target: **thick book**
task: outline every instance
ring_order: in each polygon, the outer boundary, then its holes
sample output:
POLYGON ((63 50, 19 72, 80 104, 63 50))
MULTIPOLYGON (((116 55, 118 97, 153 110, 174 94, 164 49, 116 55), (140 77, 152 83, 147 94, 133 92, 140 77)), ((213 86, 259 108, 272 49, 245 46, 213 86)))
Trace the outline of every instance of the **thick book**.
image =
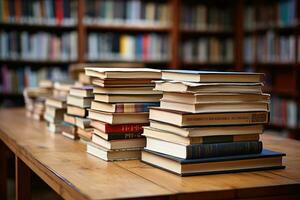
POLYGON ((149 114, 148 112, 130 113, 116 113, 102 112, 89 109, 88 119, 89 118, 95 120, 96 120, 111 124, 120 124, 139 123, 148 123, 149 119, 148 120, 149 114))
POLYGON ((139 148, 128 149, 112 150, 107 149, 96 144, 92 142, 88 142, 87 145, 87 153, 97 157, 106 161, 112 161, 125 160, 140 159, 141 157, 141 149, 139 148))
POLYGON ((92 84, 97 86, 104 87, 142 87, 154 87, 155 84, 152 81, 152 79, 103 79, 93 78, 92 80, 92 84))
POLYGON ((184 137, 197 137, 218 136, 222 136, 233 135, 231 136, 239 135, 260 134, 262 134, 264 130, 264 125, 260 124, 251 125, 223 126, 201 126, 181 127, 157 121, 150 120, 150 127, 164 131, 184 137))
POLYGON ((83 129, 90 128, 91 126, 90 127, 91 120, 87 118, 80 117, 76 117, 75 120, 75 122, 76 126, 77 126, 83 129))
POLYGON ((263 84, 261 83, 198 83, 188 82, 170 81, 166 81, 158 80, 160 81, 155 81, 155 86, 154 90, 166 92, 172 92, 193 93, 252 93, 261 94, 262 92, 262 88, 263 84))
POLYGON ((153 90, 154 87, 110 87, 112 88, 104 87, 94 87, 93 92, 95 94, 131 94, 141 94, 139 95, 146 94, 146 95, 153 94, 162 94, 160 93, 162 92, 153 90))
POLYGON ((253 134, 233 135, 225 135, 215 136, 185 137, 169 132, 151 127, 144 127, 144 131, 142 135, 148 138, 152 138, 165 141, 170 142, 181 145, 203 144, 222 143, 231 142, 252 141, 258 141, 259 139, 259 134, 253 134))
POLYGON ((91 86, 84 86, 82 87, 72 87, 70 90, 70 95, 72 95, 78 97, 91 97, 95 96, 93 94, 93 87, 91 86))
POLYGON ((162 153, 180 158, 187 159, 195 159, 213 157, 226 156, 247 154, 251 154, 260 153, 262 149, 262 142, 258 141, 250 141, 232 142, 218 143, 198 144, 184 145, 158 139, 149 137, 147 137, 147 144, 146 149, 162 153))
POLYGON ((197 104, 198 103, 231 103, 250 102, 269 102, 270 100, 270 95, 268 94, 262 94, 240 93, 190 93, 168 92, 163 92, 163 95, 162 100, 165 101, 169 101, 183 103, 197 104))
POLYGON ((246 102, 224 103, 216 103, 212 102, 206 103, 201 103, 191 104, 188 102, 184 103, 180 103, 178 102, 161 100, 160 103, 160 107, 166 109, 175 110, 184 112, 199 113, 206 113, 227 112, 238 112, 259 111, 269 111, 269 102, 246 102))
POLYGON ((142 137, 141 133, 136 132, 130 133, 106 133, 100 130, 96 129, 94 129, 94 134, 95 134, 108 141, 113 140, 130 139, 138 138, 142 137))
POLYGON ((62 108, 58 108, 50 106, 46 106, 45 113, 46 115, 51 116, 51 117, 56 119, 61 120, 63 119, 63 116, 66 111, 66 109, 62 108))
POLYGON ((161 74, 160 70, 145 68, 94 68, 89 67, 85 68, 86 75, 103 79, 151 79, 159 79, 161 78, 161 74))
POLYGON ((68 124, 76 125, 76 117, 72 115, 66 114, 65 112, 64 116, 64 120, 63 118, 64 122, 70 123, 68 124))
POLYGON ((46 100, 45 104, 51 106, 58 108, 66 108, 66 97, 48 97, 46 100))
POLYGON ((113 133, 142 133, 143 131, 143 127, 149 125, 148 123, 143 123, 125 124, 120 124, 114 125, 96 120, 91 120, 91 124, 90 125, 96 129, 108 134, 113 133))
POLYGON ((162 70, 162 79, 169 80, 185 81, 194 82, 218 82, 222 83, 227 82, 236 83, 240 82, 242 83, 251 82, 255 83, 263 81, 264 75, 263 73, 241 72, 224 72, 206 71, 184 70, 162 70))
POLYGON ((100 111, 118 113, 126 113, 145 112, 149 112, 149 107, 158 106, 160 105, 159 102, 140 103, 109 103, 94 101, 92 101, 91 105, 91 109, 100 111))
POLYGON ((86 117, 88 112, 87 113, 87 109, 78 107, 76 106, 67 105, 67 114, 72 115, 78 116, 81 117, 86 117))
POLYGON ((269 121, 269 113, 264 111, 243 112, 221 113, 190 113, 184 112, 165 109, 154 107, 150 108, 149 119, 179 126, 205 126, 228 125, 237 125, 260 124, 267 124, 269 121))
POLYGON ((130 102, 128 103, 150 102, 159 102, 162 96, 161 94, 150 94, 145 95, 137 94, 128 94, 124 95, 120 94, 95 94, 94 100, 97 101, 109 103, 123 103, 130 102))
POLYGON ((87 141, 91 141, 93 133, 94 128, 93 130, 93 128, 89 128, 83 129, 79 127, 77 127, 77 135, 81 138, 87 141))
POLYGON ((129 139, 119 140, 114 140, 108 141, 95 134, 93 134, 92 137, 92 142, 101 146, 107 149, 113 150, 120 149, 138 148, 142 148, 145 147, 146 143, 145 143, 146 141, 144 137, 140 138, 129 139))
POLYGON ((229 173, 233 173, 249 171, 265 170, 276 169, 281 169, 285 168, 282 162, 282 158, 285 154, 264 149, 261 153, 257 154, 240 155, 209 158, 188 160, 179 158, 156 152, 147 150, 145 149, 142 153, 142 161, 151 165, 168 171, 182 176, 203 175, 210 174, 229 173))
POLYGON ((69 105, 76 106, 82 108, 89 108, 91 105, 91 101, 94 99, 91 97, 80 97, 69 95, 67 97, 67 104, 69 105))

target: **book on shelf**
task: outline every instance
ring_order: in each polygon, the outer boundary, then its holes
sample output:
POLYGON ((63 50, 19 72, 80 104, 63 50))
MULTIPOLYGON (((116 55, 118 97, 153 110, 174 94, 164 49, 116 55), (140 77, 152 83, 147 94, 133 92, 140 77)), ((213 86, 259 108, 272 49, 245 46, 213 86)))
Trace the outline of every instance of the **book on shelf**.
POLYGON ((64 62, 76 61, 77 57, 77 32, 73 31, 69 32, 64 32, 59 34, 50 32, 30 32, 22 31, 24 32, 10 31, 0 31, 0 39, 1 43, 0 52, 0 60, 13 60, 36 61, 60 61, 64 62))
POLYGON ((83 139, 87 141, 91 141, 92 139, 92 137, 94 129, 92 128, 83 128, 77 127, 77 133, 80 139, 83 139))
POLYGON ((181 13, 182 11, 180 22, 181 29, 185 30, 214 31, 232 31, 232 11, 231 7, 226 5, 221 7, 218 7, 207 4, 202 3, 190 4, 184 2, 182 6, 181 13))
POLYGON ((250 4, 246 6, 244 18, 244 23, 247 30, 259 29, 264 28, 283 27, 287 27, 296 25, 297 19, 297 13, 296 0, 287 0, 283 1, 276 1, 272 2, 272 1, 265 3, 259 3, 256 7, 250 4))
POLYGON ((270 124, 275 126, 282 127, 286 127, 291 129, 295 129, 300 128, 300 105, 295 100, 283 98, 281 97, 272 97, 271 101, 270 110, 271 113, 270 118, 270 124))
POLYGON ((234 60, 234 47, 232 38, 224 38, 208 37, 204 38, 202 37, 198 39, 190 39, 190 38, 183 40, 182 44, 181 45, 181 56, 183 61, 187 63, 210 63, 215 64, 222 63, 232 63, 234 60))
POLYGON ((64 115, 64 122, 65 122, 74 126, 76 125, 76 116, 70 115, 66 113, 64 115))
POLYGON ((160 100, 161 96, 161 94, 151 94, 147 95, 133 94, 127 95, 119 94, 95 94, 95 100, 97 101, 109 103, 120 103, 124 102, 133 103, 133 102, 138 103, 156 102, 160 100))
POLYGON ((91 128, 91 120, 87 118, 83 117, 78 117, 77 115, 75 122, 76 126, 82 129, 86 129, 91 128))
POLYGON ((91 102, 93 98, 94 97, 81 97, 70 95, 68 95, 67 98, 67 104, 72 106, 76 106, 82 108, 89 108, 91 106, 91 102))
POLYGON ((63 109, 66 108, 66 97, 61 96, 58 96, 54 97, 48 97, 46 100, 46 106, 51 106, 57 108, 63 109))
POLYGON ((38 25, 43 25, 45 24, 51 26, 59 25, 68 26, 75 26, 77 19, 77 0, 56 0, 54 1, 48 0, 33 1, 19 0, 21 1, 15 0, 0 0, 0 9, 1 13, 3 13, 0 17, 0 22, 4 23, 38 25), (20 14, 17 14, 17 9, 19 9, 20 14))
POLYGON ((85 10, 84 23, 88 25, 100 25, 119 26, 158 27, 168 27, 170 20, 169 7, 166 1, 153 1, 131 0, 126 1, 104 0, 85 0, 86 9, 85 10))
POLYGON ((267 150, 263 150, 261 153, 257 154, 237 155, 233 156, 215 157, 210 158, 189 160, 183 159, 149 150, 143 150, 142 153, 142 161, 153 166, 163 169, 182 176, 201 175, 212 174, 229 173, 249 171, 254 171, 276 169, 281 169, 285 168, 282 162, 282 157, 286 155, 283 153, 275 152, 267 150))
POLYGON ((137 132, 132 132, 126 133, 122 132, 118 133, 109 133, 109 134, 100 130, 96 129, 94 129, 94 134, 95 134, 100 137, 108 141, 112 140, 116 140, 131 139, 138 138, 142 137, 141 133, 137 132))
POLYGON ((94 86, 105 87, 113 88, 114 87, 141 87, 154 86, 154 84, 152 81, 152 79, 101 79, 93 78, 91 81, 94 86))
POLYGON ((153 86, 151 87, 117 87, 109 88, 99 87, 95 86, 93 89, 93 93, 96 94, 104 94, 108 95, 113 94, 117 94, 124 95, 129 94, 146 95, 159 94, 162 92, 154 91, 153 90, 153 86))
POLYGON ((48 80, 56 81, 65 80, 67 76, 67 72, 64 70, 58 67, 53 66, 48 68, 44 67, 37 69, 37 70, 32 68, 34 67, 27 66, 15 68, 10 67, 10 65, 2 65, 1 67, 0 65, 1 70, 0 74, 2 80, 1 84, 1 88, 0 92, 3 93, 19 93, 21 94, 25 88, 35 88, 39 87, 39 82, 42 80, 50 79, 48 80))
POLYGON ((164 34, 149 33, 145 34, 139 34, 133 35, 133 34, 103 33, 98 33, 92 32, 87 35, 87 49, 86 56, 87 60, 92 61, 110 61, 114 60, 125 61, 138 61, 161 62, 165 62, 170 59, 169 50, 169 42, 168 35, 164 34))
POLYGON ((79 97, 84 97, 89 98, 87 97, 91 97, 95 96, 93 94, 93 87, 89 86, 85 86, 81 87, 72 87, 70 90, 70 95, 76 96, 79 97))
POLYGON ((75 115, 81 117, 86 117, 88 112, 87 111, 85 108, 83 108, 75 106, 67 105, 67 114, 71 115, 75 115))

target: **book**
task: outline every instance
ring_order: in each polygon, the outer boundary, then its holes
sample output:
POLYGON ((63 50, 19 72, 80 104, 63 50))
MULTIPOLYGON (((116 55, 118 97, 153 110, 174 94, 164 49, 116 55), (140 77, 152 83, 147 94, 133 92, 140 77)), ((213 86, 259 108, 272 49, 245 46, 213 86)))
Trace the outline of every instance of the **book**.
POLYGON ((90 128, 91 126, 90 127, 91 120, 86 118, 78 117, 77 118, 76 116, 75 121, 76 126, 81 128, 82 129, 90 128))
POLYGON ((163 92, 163 96, 161 100, 164 101, 170 101, 182 103, 186 103, 189 102, 190 104, 205 103, 228 103, 251 102, 255 102, 259 101, 268 102, 270 101, 270 95, 265 93, 261 94, 241 93, 190 93, 168 92, 163 92))
POLYGON ((94 68, 86 67, 85 70, 86 75, 102 79, 107 79, 105 78, 111 79, 118 78, 139 79, 143 78, 144 79, 160 79, 161 77, 160 70, 145 68, 94 68))
POLYGON ((56 124, 61 122, 62 120, 62 119, 55 117, 52 116, 47 114, 48 113, 44 113, 43 118, 44 116, 45 121, 46 121, 50 123, 55 123, 56 124))
POLYGON ((46 100, 45 104, 56 108, 66 108, 66 97, 48 97, 46 100))
POLYGON ((91 97, 95 96, 93 94, 93 87, 91 86, 85 86, 81 87, 72 87, 70 90, 70 95, 78 97, 91 97))
POLYGON ((156 85, 152 82, 152 79, 105 79, 93 78, 92 80, 92 84, 97 86, 104 87, 110 87, 108 88, 117 87, 148 87, 156 85))
POLYGON ((161 96, 161 94, 143 95, 137 94, 131 95, 133 94, 128 94, 124 95, 120 94, 95 94, 94 100, 97 101, 109 103, 138 103, 145 102, 143 103, 152 102, 157 102, 160 100, 161 96))
POLYGON ((87 151, 88 153, 106 161, 126 160, 139 159, 140 159, 141 155, 141 153, 140 148, 134 149, 128 149, 112 150, 106 149, 102 147, 91 142, 90 142, 88 143, 87 144, 87 151))
POLYGON ((62 124, 58 123, 60 124, 52 123, 47 123, 47 127, 50 132, 53 133, 61 133, 62 131, 62 124))
POLYGON ((261 94, 262 92, 262 83, 195 83, 189 82, 167 81, 155 81, 156 84, 154 89, 159 91, 170 92, 196 93, 250 93, 254 93, 261 94))
POLYGON ((62 131, 62 135, 66 137, 67 138, 71 139, 72 140, 77 140, 78 139, 78 135, 77 134, 73 134, 68 132, 62 131))
POLYGON ((153 90, 153 87, 114 87, 110 88, 102 87, 94 87, 93 92, 95 94, 131 94, 137 94, 141 95, 146 94, 146 95, 153 94, 160 94, 161 92, 153 90))
POLYGON ((140 135, 142 134, 137 132, 129 133, 131 132, 127 133, 122 132, 118 133, 106 133, 100 130, 96 129, 94 129, 94 134, 95 134, 108 141, 113 140, 131 139, 143 137, 140 135))
POLYGON ((253 134, 233 135, 222 135, 212 136, 192 137, 185 137, 162 130, 151 127, 144 127, 143 137, 144 136, 148 138, 152 138, 165 141, 170 142, 181 145, 203 144, 222 143, 230 142, 251 141, 258 141, 259 139, 259 134, 253 134))
POLYGON ((92 101, 91 105, 91 109, 100 111, 118 113, 126 113, 145 112, 149 112, 149 107, 158 106, 159 106, 159 102, 141 103, 114 103, 114 104, 102 102, 92 101))
POLYGON ((204 83, 202 82, 215 83, 227 83, 225 82, 232 83, 257 83, 262 82, 264 74, 263 73, 241 72, 225 72, 205 71, 183 70, 162 70, 162 79, 167 80, 184 81, 195 82, 199 82, 204 83))
POLYGON ((239 135, 258 134, 262 134, 264 130, 264 128, 262 124, 248 125, 241 125, 229 126, 231 125, 223 126, 202 126, 180 127, 176 126, 178 125, 173 125, 157 121, 150 120, 150 127, 164 131, 184 137, 199 137, 216 136, 220 136, 233 135, 231 136, 239 135))
POLYGON ((149 119, 167 123, 172 124, 178 126, 209 126, 214 125, 212 126, 221 125, 236 125, 265 124, 269 122, 269 113, 264 111, 243 112, 221 113, 190 113, 171 110, 164 109, 155 107, 151 107, 150 110, 149 119))
POLYGON ((105 148, 110 150, 123 149, 139 148, 143 148, 145 145, 145 138, 138 138, 122 140, 114 140, 108 141, 102 138, 95 134, 93 134, 92 137, 92 142, 105 148))
POLYGON ((157 167, 182 176, 201 175, 211 174, 228 173, 240 172, 249 171, 268 170, 273 169, 281 169, 285 168, 282 163, 282 158, 285 154, 264 149, 261 153, 257 154, 240 155, 209 158, 189 160, 182 159, 167 155, 145 149, 142 153, 142 161, 153 166, 157 167))
POLYGON ((64 116, 64 122, 66 122, 73 125, 76 125, 76 117, 65 113, 64 116))
POLYGON ((79 137, 85 139, 83 140, 90 141, 92 138, 94 128, 93 130, 93 128, 89 128, 83 129, 79 127, 77 129, 77 133, 79 137))
POLYGON ((69 105, 76 106, 82 108, 89 108, 91 106, 91 102, 93 98, 89 97, 80 97, 69 95, 67 97, 67 104, 69 105))
POLYGON ((207 103, 198 103, 194 104, 186 103, 182 103, 170 101, 161 100, 160 102, 160 106, 161 108, 174 110, 185 112, 198 113, 206 113, 227 112, 238 112, 259 111, 269 111, 269 103, 267 102, 247 102, 225 103, 213 103, 215 102, 207 103))
POLYGON ((260 153, 262 149, 262 142, 258 141, 246 141, 234 142, 216 143, 200 144, 182 145, 171 142, 158 139, 150 137, 147 137, 146 140, 147 142, 146 149, 169 155, 180 158, 187 159, 196 159, 212 157, 228 156, 235 155, 251 154, 260 153))
POLYGON ((143 131, 143 126, 146 126, 150 124, 146 123, 142 123, 126 124, 120 124, 114 125, 107 123, 95 120, 91 120, 91 121, 90 125, 96 129, 108 134, 113 133, 142 133, 143 131))
POLYGON ((102 112, 89 109, 89 111, 88 118, 100 121, 107 123, 114 124, 120 124, 139 123, 147 123, 148 121, 149 114, 148 112, 132 113, 114 113, 102 112))
POLYGON ((66 111, 67 110, 63 108, 59 108, 48 106, 46 106, 45 113, 47 115, 53 118, 60 119, 62 120, 63 118, 63 116, 66 111))
POLYGON ((78 116, 81 117, 86 117, 88 112, 87 111, 85 108, 83 108, 75 106, 67 105, 67 114, 72 115, 78 116))
POLYGON ((61 123, 61 131, 64 132, 74 135, 75 135, 77 131, 77 127, 74 125, 65 121, 61 123))

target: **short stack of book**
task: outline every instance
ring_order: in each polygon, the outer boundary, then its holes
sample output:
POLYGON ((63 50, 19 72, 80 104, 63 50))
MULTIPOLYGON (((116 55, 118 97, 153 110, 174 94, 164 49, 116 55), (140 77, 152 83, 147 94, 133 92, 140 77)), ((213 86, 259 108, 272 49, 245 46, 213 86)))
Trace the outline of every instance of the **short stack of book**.
POLYGON ((66 113, 67 102, 66 104, 67 96, 72 85, 73 84, 71 84, 67 82, 54 82, 53 96, 47 98, 46 101, 46 111, 44 115, 44 117, 47 123, 48 130, 53 133, 61 133, 62 131, 62 123, 64 118, 64 114, 66 113))
POLYGON ((67 113, 65 114, 64 123, 64 129, 62 133, 65 136, 69 138, 74 140, 79 138, 80 140, 84 142, 92 140, 91 139, 93 130, 90 125, 90 119, 86 118, 87 116, 87 111, 91 106, 91 102, 93 98, 93 87, 89 86, 85 86, 79 87, 75 86, 70 89, 70 93, 67 97, 67 113))
POLYGON ((23 92, 25 102, 26 106, 26 116, 34 119, 39 121, 43 120, 43 118, 45 110, 45 103, 46 97, 51 96, 52 94, 52 82, 50 81, 43 80, 39 83, 39 87, 35 88, 25 88, 23 92))
POLYGON ((269 105, 270 95, 262 93, 262 86, 263 74, 257 73, 213 72, 195 71, 173 70, 167 70, 162 72, 162 81, 156 81, 155 89, 159 91, 163 91, 163 97, 160 103, 160 107, 156 107, 150 108, 150 126, 144 128, 144 135, 147 140, 147 144, 142 154, 142 161, 183 176, 203 174, 233 172, 255 170, 283 168, 282 163, 282 157, 284 154, 262 149, 262 142, 258 140, 263 131, 263 125, 269 122, 269 105))
POLYGON ((140 158, 141 150, 145 145, 145 138, 141 136, 142 131, 142 127, 149 124, 149 106, 158 106, 161 96, 161 92, 157 91, 153 91, 154 85, 151 80, 161 79, 161 75, 159 70, 140 68, 85 68, 86 74, 92 78, 94 98, 91 104, 91 108, 87 117, 91 119, 91 125, 94 129, 92 137, 92 142, 88 143, 87 148, 87 152, 106 161, 136 159, 140 158))

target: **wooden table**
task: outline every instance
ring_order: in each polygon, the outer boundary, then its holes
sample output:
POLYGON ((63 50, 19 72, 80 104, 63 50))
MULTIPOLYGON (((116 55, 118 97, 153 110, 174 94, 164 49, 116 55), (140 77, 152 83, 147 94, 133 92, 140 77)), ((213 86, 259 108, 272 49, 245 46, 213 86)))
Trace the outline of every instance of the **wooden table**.
POLYGON ((284 152, 288 155, 284 158, 284 163, 287 167, 283 170, 262 171, 256 172, 186 177, 180 177, 137 161, 107 162, 101 160, 86 153, 85 146, 80 142, 67 139, 61 135, 57 135, 47 132, 45 124, 26 118, 24 109, 1 109, 0 114, 1 164, 0 199, 6 199, 4 178, 6 170, 3 156, 7 146, 15 155, 16 167, 16 183, 17 199, 30 199, 30 175, 33 171, 61 196, 66 199, 103 199, 132 198, 143 199, 147 198, 164 199, 191 199, 195 198, 210 199, 300 199, 300 142, 267 135, 263 136, 264 145, 272 150, 284 152))

